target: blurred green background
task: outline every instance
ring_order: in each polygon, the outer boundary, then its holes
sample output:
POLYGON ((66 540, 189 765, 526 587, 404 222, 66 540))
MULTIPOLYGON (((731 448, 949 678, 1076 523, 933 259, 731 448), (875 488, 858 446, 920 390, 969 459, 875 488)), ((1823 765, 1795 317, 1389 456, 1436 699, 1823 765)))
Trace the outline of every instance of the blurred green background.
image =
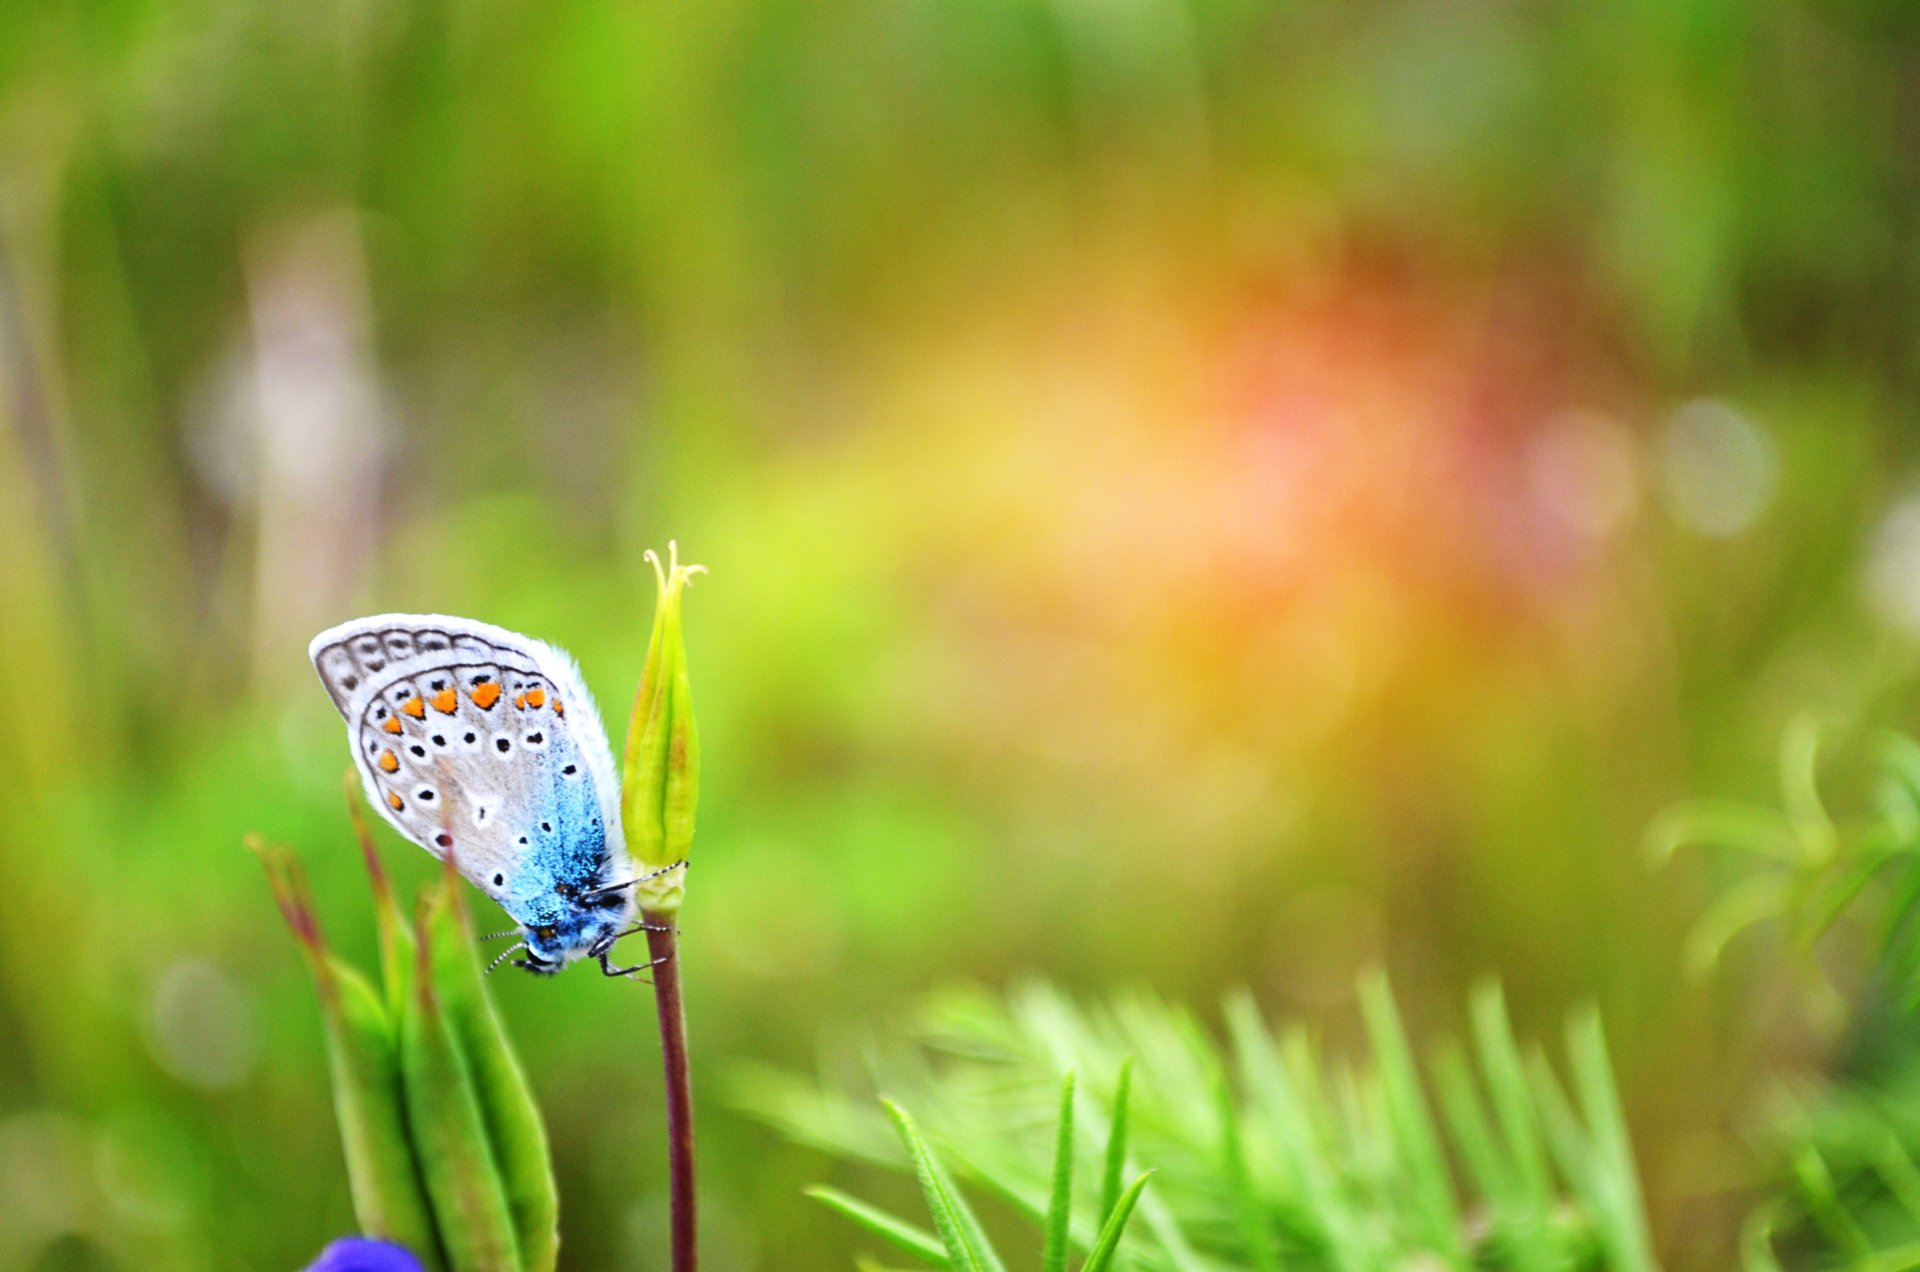
MULTIPOLYGON (((1768 796, 1777 736, 1791 717, 1912 727, 1920 590, 1920 15, 1892 0, 1337 4, 1227 0, 336 1, 60 0, 0 8, 0 658, 9 669, 0 792, 0 1268, 290 1269, 352 1223, 309 985, 240 836, 255 828, 302 851, 338 943, 367 957, 371 921, 339 794, 344 732, 303 659, 312 632, 363 611, 444 610, 530 632, 574 651, 618 736, 643 657, 653 586, 640 552, 672 537, 712 571, 689 600, 688 639, 705 746, 703 821, 684 925, 712 1267, 846 1267, 857 1241, 797 1188, 847 1170, 780 1141, 719 1098, 737 1061, 811 1068, 821 1042, 884 1031, 930 986, 1046 974, 1082 991, 1142 983, 1207 1010, 1228 986, 1350 1034, 1355 972, 1387 966, 1417 1030, 1449 1028, 1472 979, 1502 976, 1523 1026, 1544 1033, 1587 998, 1606 1014, 1663 1254, 1675 1268, 1728 1264, 1757 1091, 1839 1054, 1760 974, 1684 979, 1678 949, 1708 890, 1698 871, 1651 869, 1641 839, 1655 813, 1685 795, 1768 796)), ((657 1059, 646 990, 580 973, 495 981, 553 1126, 568 1267, 660 1267, 666 1216, 657 1059)), ((426 855, 384 836, 404 880, 425 878, 426 855)))

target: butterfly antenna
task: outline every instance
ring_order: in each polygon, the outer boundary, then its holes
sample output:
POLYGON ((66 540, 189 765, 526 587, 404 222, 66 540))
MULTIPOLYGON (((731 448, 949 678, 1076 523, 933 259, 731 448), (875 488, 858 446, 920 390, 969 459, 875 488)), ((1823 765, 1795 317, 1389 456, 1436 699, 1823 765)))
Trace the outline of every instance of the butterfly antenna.
POLYGON ((520 935, 524 930, 519 927, 482 935, 477 939, 486 940, 499 939, 504 937, 520 935))
POLYGON ((487 966, 486 973, 490 975, 501 963, 518 950, 527 948, 523 940, 501 951, 487 966))

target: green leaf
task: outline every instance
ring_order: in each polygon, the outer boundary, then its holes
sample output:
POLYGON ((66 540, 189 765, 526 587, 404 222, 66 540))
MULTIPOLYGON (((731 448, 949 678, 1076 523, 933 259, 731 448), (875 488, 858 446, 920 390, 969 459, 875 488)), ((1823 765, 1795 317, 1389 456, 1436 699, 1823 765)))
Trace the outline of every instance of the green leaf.
POLYGON ((1855 1259, 1877 1269, 1880 1265, 1873 1257, 1873 1243, 1839 1198, 1838 1190, 1825 1161, 1816 1146, 1804 1145, 1794 1155, 1793 1170, 1814 1221, 1831 1241, 1855 1259))
POLYGON ((409 1126, 451 1272, 520 1272, 521 1261, 512 1213, 491 1145, 470 1068, 457 1043, 433 979, 433 948, 440 938, 425 915, 417 925, 419 950, 412 995, 400 1021, 400 1060, 409 1126))
POLYGON ((1697 977, 1705 975, 1719 960, 1728 944, 1741 933, 1753 925, 1780 917, 1788 912, 1793 902, 1792 882, 1781 874, 1749 876, 1727 890, 1714 901, 1687 937, 1683 950, 1683 961, 1689 973, 1697 977))
POLYGON ((1695 845, 1745 853, 1782 864, 1794 864, 1798 857, 1793 825, 1776 810, 1752 804, 1720 800, 1699 800, 1680 805, 1657 817, 1647 833, 1647 852, 1655 864, 1664 864, 1682 848, 1695 845))
POLYGON ((1293 1079, 1275 1048, 1273 1037, 1252 999, 1243 992, 1227 1002, 1226 1017, 1243 1080, 1262 1114, 1262 1120, 1290 1178, 1287 1192, 1299 1198, 1299 1218, 1338 1269, 1349 1272, 1367 1265, 1363 1227, 1348 1194, 1338 1186, 1332 1149, 1322 1140, 1293 1079))
POLYGON ((432 1269, 441 1266, 440 1245, 431 1208, 409 1136, 403 1101, 395 1021, 367 978, 326 949, 316 922, 304 873, 288 849, 264 844, 255 837, 248 844, 262 859, 278 904, 299 942, 314 980, 328 1053, 330 1080, 356 1218, 364 1233, 404 1244, 432 1269))
POLYGON ((1804 910, 1799 923, 1802 950, 1808 950, 1835 925, 1846 910, 1887 867, 1894 865, 1911 867, 1916 859, 1908 853, 1880 850, 1864 839, 1856 848, 1857 859, 1837 864, 1813 884, 1804 903, 1804 910))
POLYGON ((1130 1055, 1122 1061, 1117 1078, 1111 1128, 1105 1155, 1098 1221, 1104 1224, 1112 1215, 1121 1195, 1121 1183, 1126 1163, 1133 1059, 1130 1055))
POLYGON ((896 1103, 886 1099, 884 1103, 906 1148, 934 1219, 936 1229, 957 1272, 1004 1272, 1004 1267, 988 1242, 977 1220, 945 1172, 909 1114, 896 1103))
POLYGON ((494 1006, 475 952, 472 933, 462 898, 462 885, 450 856, 436 888, 430 886, 423 927, 431 930, 432 976, 448 1024, 467 1068, 511 1214, 525 1272, 552 1272, 558 1257, 558 1197, 546 1132, 532 1090, 494 1006))
POLYGON ((1223 1171, 1242 1241, 1243 1253, 1251 1267, 1263 1272, 1279 1272, 1278 1256, 1268 1231, 1265 1215, 1251 1176, 1240 1126, 1240 1115, 1235 1103, 1231 1086, 1223 1075, 1217 1086, 1216 1104, 1221 1136, 1223 1171))
POLYGON ((1075 1072, 1069 1068, 1062 1078, 1059 1116, 1042 1261, 1043 1272, 1066 1272, 1072 1202, 1073 1150, 1073 1121, 1075 1086, 1075 1072))
POLYGON ((1517 1261, 1522 1268, 1556 1265, 1562 1257, 1552 1241, 1553 1185, 1537 1113, 1499 984, 1487 981, 1473 993, 1470 1009, 1475 1047, 1514 1176, 1514 1229, 1511 1235, 1520 1254, 1517 1261))
POLYGON ((953 1265, 935 1235, 837 1190, 822 1185, 804 1189, 806 1194, 839 1213, 867 1231, 932 1267, 949 1270, 953 1265))
POLYGON ((1438 1104, 1452 1132, 1452 1141, 1473 1180, 1494 1204, 1495 1218, 1502 1227, 1516 1226, 1520 1219, 1519 1206, 1520 1189, 1515 1171, 1497 1139, 1464 1054, 1458 1046, 1449 1042, 1437 1049, 1432 1066, 1438 1104))
POLYGON ((397 902, 379 856, 364 810, 360 780, 356 771, 349 769, 344 778, 346 802, 373 896, 387 1004, 390 1012, 397 1018, 408 998, 415 957, 414 935, 397 902))
POLYGON ((1113 1262, 1129 1218, 1152 1172, 1146 1172, 1134 1180, 1120 1196, 1108 1217, 1083 1267, 1080 1272, 1105 1272, 1113 1262))
POLYGON ((1824 863, 1832 857, 1838 842, 1836 830, 1818 790, 1818 756, 1821 738, 1818 724, 1811 715, 1802 715, 1790 723, 1783 737, 1780 761, 1780 778, 1784 807, 1796 833, 1804 863, 1815 865, 1824 863))
POLYGON ((1465 1266, 1467 1261, 1449 1175, 1398 1012, 1385 977, 1377 974, 1364 980, 1361 991, 1363 1012, 1376 1057, 1389 1128, 1403 1163, 1425 1239, 1433 1252, 1452 1265, 1465 1266))
POLYGON ((1872 1157, 1875 1173, 1912 1221, 1920 1221, 1920 1168, 1903 1145, 1898 1135, 1890 1128, 1883 1128, 1879 1147, 1872 1157))
POLYGON ((336 1114, 346 1159, 356 1218, 363 1233, 403 1244, 433 1267, 440 1260, 440 1240, 419 1166, 416 1162, 404 1111, 398 1045, 392 1022, 377 992, 359 971, 334 960, 328 974, 333 984, 334 1010, 324 1010, 336 1114))
POLYGON ((1784 1272, 1773 1247, 1773 1238, 1781 1203, 1775 1201, 1756 1208, 1742 1226, 1740 1237, 1741 1260, 1744 1272, 1784 1272))
POLYGON ((1920 743, 1905 734, 1890 731, 1882 735, 1878 749, 1882 764, 1891 778, 1903 786, 1908 796, 1909 807, 1920 809, 1920 743))
POLYGON ((1616 1267, 1625 1272, 1652 1272, 1655 1264, 1644 1218, 1644 1207, 1629 1138, 1608 1057, 1604 1034, 1598 1012, 1588 1008, 1577 1015, 1569 1029, 1570 1060, 1581 1105, 1590 1132, 1604 1200, 1601 1216, 1605 1224, 1604 1233, 1613 1252, 1616 1267))

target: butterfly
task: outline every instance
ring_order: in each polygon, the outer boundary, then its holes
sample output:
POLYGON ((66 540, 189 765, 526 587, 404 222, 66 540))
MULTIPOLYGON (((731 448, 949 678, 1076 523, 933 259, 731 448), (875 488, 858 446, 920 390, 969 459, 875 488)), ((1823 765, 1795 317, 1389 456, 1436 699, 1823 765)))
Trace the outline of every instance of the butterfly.
POLYGON ((398 832, 455 868, 518 922, 520 940, 493 962, 524 949, 515 966, 550 975, 579 958, 595 958, 608 976, 632 975, 650 965, 616 968, 609 960, 615 941, 653 925, 634 921, 632 886, 655 875, 636 877, 624 843, 613 758, 600 718, 572 659, 553 646, 477 621, 435 615, 386 614, 352 620, 321 632, 309 645, 309 657, 348 730, 355 762, 369 800, 398 832))

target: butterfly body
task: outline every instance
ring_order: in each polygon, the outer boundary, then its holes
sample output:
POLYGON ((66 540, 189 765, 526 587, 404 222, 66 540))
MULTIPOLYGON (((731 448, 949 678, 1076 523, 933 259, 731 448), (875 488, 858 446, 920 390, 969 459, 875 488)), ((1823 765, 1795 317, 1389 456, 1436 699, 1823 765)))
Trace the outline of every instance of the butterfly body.
POLYGON ((631 930, 633 872, 621 832, 617 784, 610 749, 595 708, 570 658, 548 645, 485 623, 439 615, 388 614, 353 620, 316 635, 308 654, 348 728, 355 761, 370 802, 401 834, 454 866, 522 925, 527 969, 549 973, 582 956, 604 958, 614 941, 631 930))

